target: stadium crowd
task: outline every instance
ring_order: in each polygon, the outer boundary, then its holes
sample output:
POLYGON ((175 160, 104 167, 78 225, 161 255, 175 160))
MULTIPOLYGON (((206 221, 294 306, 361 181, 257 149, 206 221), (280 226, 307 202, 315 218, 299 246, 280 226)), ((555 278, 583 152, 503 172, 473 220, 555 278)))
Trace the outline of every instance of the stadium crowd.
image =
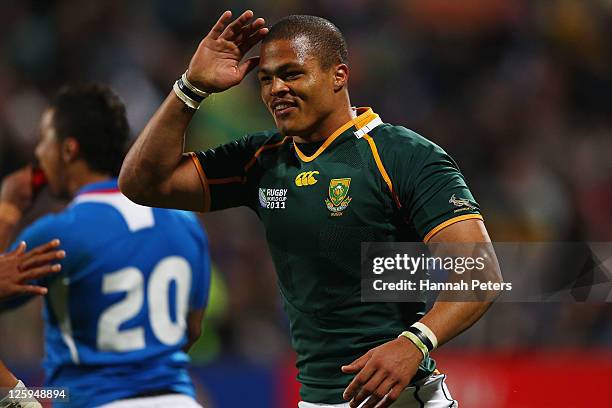
MULTIPOLYGON (((493 241, 612 241, 612 110, 609 99, 612 94, 612 4, 608 1, 530 2, 526 0, 414 1, 273 1, 237 1, 236 11, 249 7, 272 22, 287 14, 308 13, 330 18, 348 37, 353 105, 373 107, 386 122, 402 123, 444 147, 458 162, 480 204, 493 241)), ((197 43, 224 8, 226 2, 189 0, 177 5, 166 1, 89 2, 63 1, 3 3, 0 8, 0 178, 31 161, 38 134, 37 123, 50 95, 67 81, 94 80, 110 84, 126 102, 133 135, 141 129, 186 66, 197 43)), ((272 362, 281 358, 289 351, 286 321, 278 299, 276 278, 261 229, 254 215, 244 208, 201 216, 208 232, 215 270, 211 299, 203 338, 192 353, 195 360, 203 362, 227 352, 255 361, 272 362)), ((565 346, 609 346, 612 338, 612 309, 610 304, 497 304, 477 325, 444 348, 476 347, 503 348, 565 346)), ((248 130, 274 127, 260 100, 257 81, 252 75, 244 84, 207 101, 188 134, 188 147, 201 150, 241 136, 248 130)), ((0 333, 11 332, 11 336, 0 335, 0 356, 14 361, 38 363, 43 346, 38 305, 30 305, 25 311, 0 317, 0 333)), ((36 209, 63 206, 43 192, 28 220, 36 216, 36 209)))

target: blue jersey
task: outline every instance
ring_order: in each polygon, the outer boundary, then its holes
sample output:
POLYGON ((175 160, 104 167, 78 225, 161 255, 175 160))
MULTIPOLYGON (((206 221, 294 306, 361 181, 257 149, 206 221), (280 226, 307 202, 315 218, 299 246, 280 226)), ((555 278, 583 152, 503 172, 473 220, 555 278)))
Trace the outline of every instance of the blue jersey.
POLYGON ((26 241, 29 249, 57 237, 66 253, 61 273, 46 281, 49 290, 44 307, 46 358, 45 356, 46 386, 69 388, 71 407, 91 407, 148 392, 169 391, 195 396, 193 386, 186 370, 188 356, 181 350, 187 341, 187 315, 189 311, 204 308, 207 302, 210 279, 210 264, 206 237, 193 213, 145 207, 132 203, 118 191, 116 179, 84 186, 64 212, 43 217, 25 230, 17 241, 26 241))

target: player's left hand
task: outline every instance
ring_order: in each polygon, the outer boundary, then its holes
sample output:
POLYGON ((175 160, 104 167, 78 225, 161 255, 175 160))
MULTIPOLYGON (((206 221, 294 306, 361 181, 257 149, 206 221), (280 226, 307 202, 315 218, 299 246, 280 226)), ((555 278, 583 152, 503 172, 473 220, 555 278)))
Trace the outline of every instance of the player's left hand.
POLYGON ((25 210, 31 205, 32 199, 32 170, 31 166, 26 166, 6 176, 2 181, 0 189, 0 201, 9 203, 13 205, 23 212, 25 210))
POLYGON ((343 398, 350 401, 350 408, 356 408, 366 401, 362 408, 383 408, 389 406, 398 399, 401 393, 408 384, 415 374, 420 363, 423 359, 423 355, 415 345, 404 337, 400 337, 370 350, 365 354, 348 365, 342 366, 342 372, 347 373, 358 373, 344 391, 343 398))
POLYGON ((61 264, 57 263, 65 257, 65 251, 57 249, 60 244, 59 239, 55 239, 44 244, 38 246, 27 252, 25 242, 21 242, 14 251, 4 254, 0 254, 0 299, 6 298, 17 295, 45 295, 48 288, 28 283, 29 281, 39 279, 58 272, 61 270, 61 264))

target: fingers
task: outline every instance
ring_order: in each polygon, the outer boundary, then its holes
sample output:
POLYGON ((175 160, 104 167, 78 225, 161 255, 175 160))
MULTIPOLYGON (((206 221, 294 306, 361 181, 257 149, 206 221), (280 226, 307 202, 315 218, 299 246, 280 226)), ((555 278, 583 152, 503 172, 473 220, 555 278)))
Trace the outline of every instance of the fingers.
POLYGON ((27 294, 36 295, 46 295, 48 291, 48 289, 44 287, 40 286, 32 285, 20 285, 18 290, 18 294, 27 295, 27 294))
POLYGON ((346 400, 350 400, 354 398, 357 393, 362 387, 363 385, 367 383, 375 372, 375 368, 370 364, 366 364, 361 370, 353 379, 349 385, 348 385, 343 394, 343 398, 346 400))
POLYGON ((387 408, 391 406, 400 396, 401 392, 403 391, 405 387, 395 386, 395 388, 391 389, 391 390, 376 407, 377 408, 387 408))
POLYGON ((253 57, 248 59, 241 63, 238 67, 238 69, 242 77, 246 76, 250 71, 256 67, 259 63, 260 58, 258 57, 253 57))
POLYGON ((15 251, 16 256, 17 255, 20 255, 24 253, 26 251, 27 247, 27 245, 25 241, 21 241, 15 251))
POLYGON ((375 404, 383 398, 386 392, 381 395, 377 394, 379 390, 379 386, 385 379, 385 373, 379 370, 380 371, 375 372, 365 385, 363 385, 355 397, 351 400, 350 405, 351 408, 355 408, 360 406, 368 397, 372 396, 368 401, 368 405, 375 406, 375 404))
POLYGON ((264 27, 258 29, 252 34, 244 39, 239 46, 240 51, 245 54, 254 46, 264 38, 268 33, 269 29, 264 27))
POLYGON ((252 22, 241 29, 240 33, 235 40, 240 43, 244 42, 259 31, 260 29, 264 28, 265 22, 264 18, 257 18, 252 22))
POLYGON ((7 254, 7 255, 18 256, 24 253, 26 249, 27 245, 25 241, 21 241, 17 247, 12 251, 8 253, 7 254))
POLYGON ((236 40, 239 36, 242 30, 247 24, 253 16, 253 12, 251 10, 247 10, 235 20, 225 28, 223 32, 220 36, 220 38, 230 41, 236 40))
POLYGON ((348 365, 342 366, 341 369, 343 373, 354 373, 362 369, 370 358, 370 352, 368 352, 354 361, 348 365))
POLYGON ((19 266, 20 270, 25 272, 32 268, 50 263, 59 259, 63 259, 65 256, 65 251, 63 250, 56 251, 46 252, 32 256, 23 261, 19 266))
POLYGON ((265 20, 263 18, 259 17, 247 25, 243 26, 239 34, 235 39, 237 41, 243 41, 251 36, 256 33, 259 29, 263 28, 265 24, 265 20))
POLYGON ((223 13, 215 24, 211 30, 209 34, 210 38, 217 39, 221 36, 230 20, 231 20, 232 14, 229 10, 223 13))
MULTIPOLYGON (((390 395, 392 387, 398 382, 391 378, 392 377, 387 377, 378 387, 372 394, 372 396, 362 408, 375 408, 387 407, 399 397, 399 395, 394 397, 390 395)), ((399 387, 397 388, 401 390, 403 388, 399 387)))
POLYGON ((21 281, 28 281, 41 278, 51 274, 59 272, 61 269, 61 264, 54 264, 52 265, 45 265, 30 269, 22 274, 20 276, 21 281))
POLYGON ((60 245, 60 241, 59 239, 55 239, 43 244, 38 246, 34 248, 25 254, 24 259, 25 260, 36 256, 43 253, 48 252, 54 248, 59 246, 60 245))

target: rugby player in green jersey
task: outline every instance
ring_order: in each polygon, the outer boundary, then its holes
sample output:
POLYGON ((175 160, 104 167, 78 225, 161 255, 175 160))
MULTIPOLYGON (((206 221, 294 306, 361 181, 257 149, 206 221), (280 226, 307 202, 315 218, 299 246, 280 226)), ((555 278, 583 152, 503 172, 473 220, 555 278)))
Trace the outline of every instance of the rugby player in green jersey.
POLYGON ((226 11, 199 45, 186 71, 137 139, 124 162, 119 181, 122 192, 136 202, 144 205, 208 211, 246 205, 255 211, 263 223, 278 275, 281 294, 290 322, 292 344, 297 353, 298 380, 302 383, 300 407, 336 406, 341 407, 456 407, 428 352, 471 326, 487 309, 489 302, 436 302, 427 314, 423 303, 368 303, 360 301, 360 242, 422 241, 427 242, 490 242, 477 205, 454 161, 441 148, 406 128, 385 124, 371 108, 352 108, 349 99, 346 43, 340 31, 328 21, 314 16, 288 16, 269 29, 248 10, 232 22, 231 12, 226 11), (183 153, 184 134, 195 112, 209 93, 218 93, 239 84, 249 71, 257 67, 262 99, 274 118, 278 130, 250 134, 236 141, 205 152, 183 153), (246 53, 261 40, 261 56, 242 60, 246 53))

